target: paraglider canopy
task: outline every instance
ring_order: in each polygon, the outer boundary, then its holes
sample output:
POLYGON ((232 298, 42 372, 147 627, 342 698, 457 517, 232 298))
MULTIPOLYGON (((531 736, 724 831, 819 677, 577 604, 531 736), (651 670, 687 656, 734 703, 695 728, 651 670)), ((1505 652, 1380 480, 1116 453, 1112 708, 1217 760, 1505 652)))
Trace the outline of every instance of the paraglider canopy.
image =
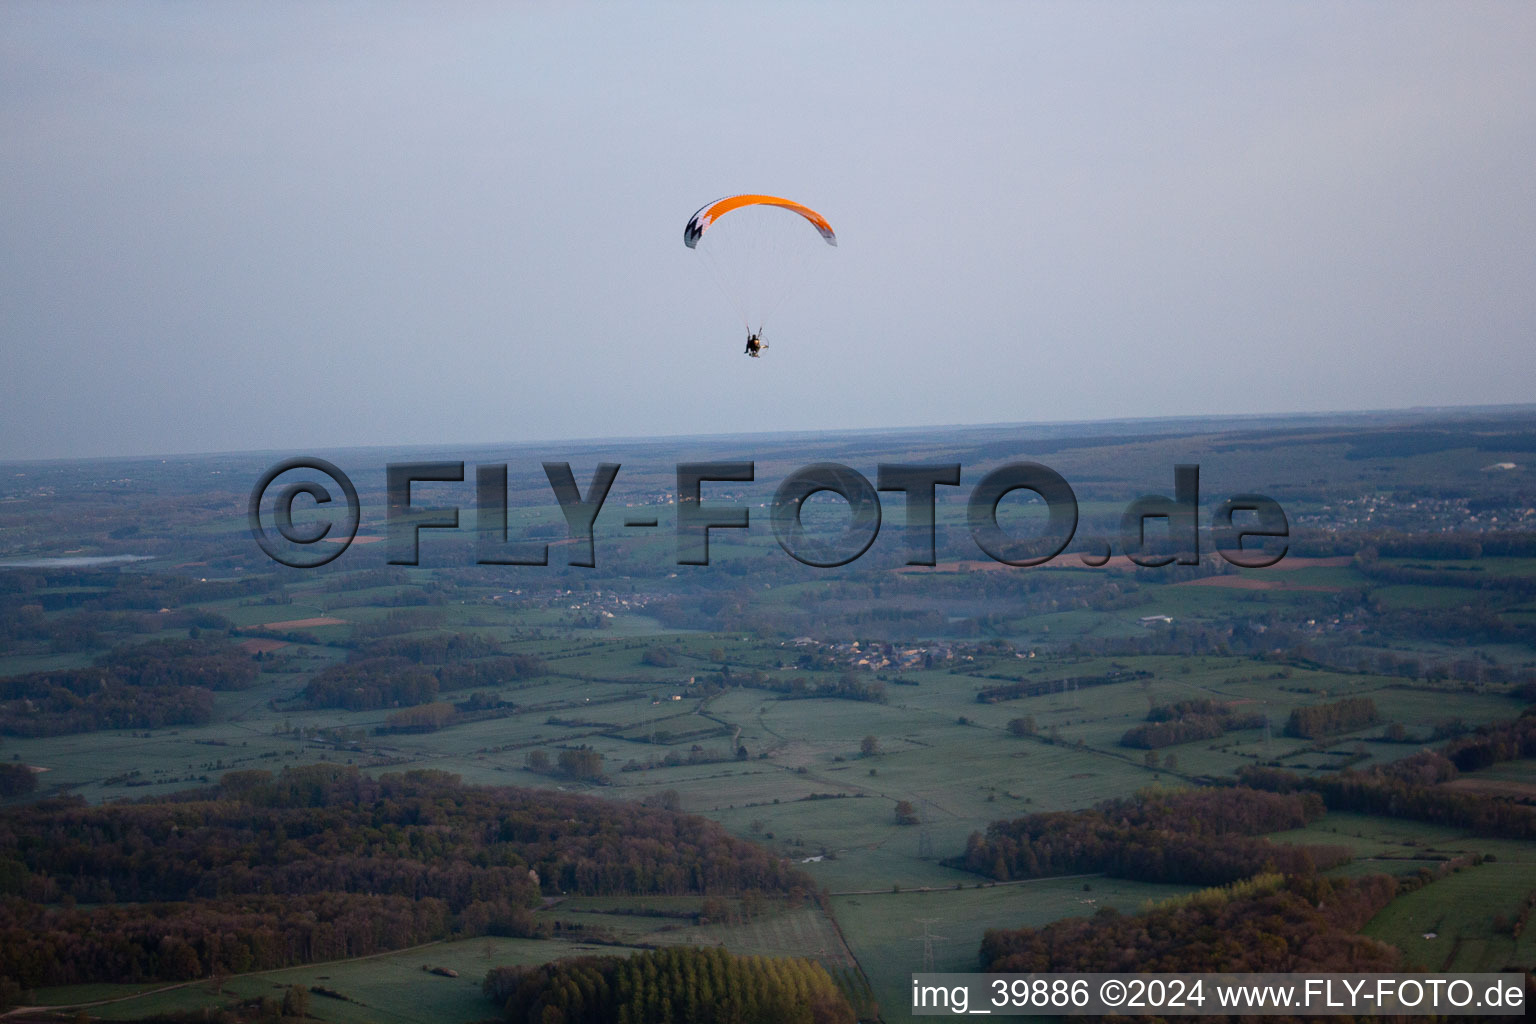
POLYGON ((796 213, 814 225, 825 241, 830 245, 837 246, 836 238, 832 227, 822 215, 799 203, 783 198, 759 194, 744 194, 720 199, 706 205, 696 212, 685 227, 684 242, 690 248, 695 248, 705 232, 714 221, 728 212, 745 206, 764 205, 775 206, 796 213))
MULTIPOLYGON (((793 200, 765 194, 740 194, 719 199, 700 208, 687 222, 684 233, 685 245, 701 254, 725 297, 732 303, 750 336, 760 342, 766 321, 788 297, 816 279, 820 252, 825 253, 808 227, 814 230, 828 246, 837 246, 837 238, 828 220, 815 210, 793 200)), ((758 354, 749 343, 748 355, 758 354)))

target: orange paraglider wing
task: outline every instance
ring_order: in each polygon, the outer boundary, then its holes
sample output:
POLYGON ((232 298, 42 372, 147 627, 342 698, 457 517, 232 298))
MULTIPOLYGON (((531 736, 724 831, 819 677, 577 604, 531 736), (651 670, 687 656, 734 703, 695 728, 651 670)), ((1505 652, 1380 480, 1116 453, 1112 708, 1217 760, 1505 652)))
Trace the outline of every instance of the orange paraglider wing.
POLYGON ((708 204, 696 212, 686 225, 684 236, 685 245, 694 248, 712 223, 730 211, 747 206, 764 205, 775 206, 798 214, 814 226, 829 245, 837 246, 836 237, 830 224, 822 215, 800 203, 779 197, 757 194, 745 194, 723 198, 708 204))

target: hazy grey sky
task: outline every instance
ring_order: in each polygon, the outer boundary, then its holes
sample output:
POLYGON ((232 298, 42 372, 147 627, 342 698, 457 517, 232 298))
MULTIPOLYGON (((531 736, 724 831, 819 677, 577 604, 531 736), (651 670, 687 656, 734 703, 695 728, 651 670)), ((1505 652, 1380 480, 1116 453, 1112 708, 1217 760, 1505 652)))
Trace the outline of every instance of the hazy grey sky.
POLYGON ((10 3, 0 7, 0 459, 401 444, 1536 401, 1536 3, 1474 3, 510 4, 10 3), (840 235, 815 288, 776 316, 766 359, 743 358, 740 322, 680 233, 702 203, 742 190, 780 193, 820 209, 840 235))

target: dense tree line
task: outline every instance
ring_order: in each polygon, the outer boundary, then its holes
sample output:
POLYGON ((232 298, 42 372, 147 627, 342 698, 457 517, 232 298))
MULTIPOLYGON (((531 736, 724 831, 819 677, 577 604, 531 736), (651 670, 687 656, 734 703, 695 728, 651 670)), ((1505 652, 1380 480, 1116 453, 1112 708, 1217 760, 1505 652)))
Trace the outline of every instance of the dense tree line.
POLYGON ((359 657, 325 668, 305 686, 304 695, 310 707, 339 707, 354 711, 423 704, 434 701, 440 693, 470 689, 496 688, 511 682, 546 674, 546 666, 540 658, 524 655, 504 655, 473 660, 453 660, 419 663, 399 654, 371 656, 359 651, 359 657))
POLYGON ((661 667, 665 668, 674 667, 678 664, 678 653, 674 648, 659 646, 646 650, 642 655, 640 660, 641 664, 654 667, 661 667))
POLYGON ((1098 676, 1085 676, 1060 679, 1019 681, 982 689, 977 694, 976 700, 981 703, 994 703, 1061 692, 1069 685, 1078 689, 1126 682, 1150 677, 1151 673, 1143 669, 1098 676))
POLYGON ((980 950, 980 968, 994 972, 1389 972, 1398 969, 1401 953, 1390 945, 1354 934, 1396 895, 1397 884, 1387 875, 1373 875, 1354 879, 1330 879, 1316 876, 1262 877, 1226 890, 1204 891, 1132 916, 1105 909, 1091 917, 1061 920, 1040 928, 986 931, 980 950))
MULTIPOLYGON (((1428 565, 1399 565, 1359 559, 1355 567, 1363 574, 1377 584, 1471 588, 1519 597, 1536 594, 1536 582, 1526 576, 1485 573, 1480 567, 1462 567, 1434 568, 1428 565)), ((1528 629, 1515 629, 1515 635, 1528 635, 1528 629)))
POLYGON ((1371 538, 1371 542, 1359 549, 1366 560, 1372 560, 1377 554, 1395 558, 1414 558, 1444 560, 1475 560, 1482 556, 1483 550, 1481 542, 1476 536, 1460 534, 1433 535, 1389 533, 1371 538))
POLYGON ((698 1024, 855 1024, 854 1010, 826 971, 813 960, 734 955, 719 948, 677 947, 640 953, 630 957, 587 957, 534 966, 497 967, 488 973, 482 985, 486 997, 501 1007, 506 1020, 514 1024, 667 1024, 684 1020, 698 1024))
POLYGON ((224 640, 190 639, 163 639, 116 648, 98 662, 110 671, 119 681, 132 686, 197 686, 216 691, 243 690, 255 685, 260 669, 247 652, 229 646, 224 640))
POLYGON ((530 910, 543 891, 592 895, 786 893, 810 883, 779 860, 698 817, 559 793, 463 786, 454 775, 421 771, 370 779, 349 768, 319 764, 274 775, 260 771, 229 772, 216 787, 138 802, 91 807, 74 798, 0 810, 0 974, 28 987, 101 981, 176 980, 199 974, 269 967, 396 948, 447 935, 530 934, 536 930, 530 910), (191 951, 165 946, 174 937, 191 951))
POLYGON ((0 733, 24 736, 53 736, 106 729, 151 728, 204 723, 212 718, 212 690, 241 690, 255 684, 260 670, 249 654, 232 647, 224 639, 156 640, 123 647, 102 656, 94 666, 33 673, 0 679, 0 733))
POLYGON ((0 575, 0 608, 12 608, 34 603, 47 611, 75 609, 111 611, 142 610, 157 613, 160 608, 177 608, 194 604, 245 599, 281 589, 280 578, 271 575, 253 576, 238 580, 211 580, 175 575, 101 569, 50 568, 10 571, 0 575))
POLYGON ((762 690, 778 694, 784 699, 835 699, 881 703, 886 701, 886 683, 860 673, 844 672, 835 680, 818 679, 809 680, 801 676, 786 679, 755 670, 748 672, 732 672, 727 665, 720 675, 708 677, 704 680, 707 692, 734 686, 762 690))
MULTIPOLYGON (((1519 644, 1536 646, 1536 626, 1526 621, 1511 621, 1502 617, 1497 607, 1481 604, 1447 608, 1404 608, 1385 610, 1375 617, 1376 628, 1389 635, 1423 639, 1436 638, 1458 646, 1494 644, 1519 644)), ((1531 580, 1527 596, 1536 596, 1536 580, 1531 580)))
POLYGON ((1191 715, 1179 719, 1148 723, 1133 727, 1124 733, 1119 742, 1122 746, 1138 749, 1156 749, 1206 739, 1212 739, 1224 735, 1228 728, 1225 716, 1191 715))
POLYGON ((479 634, 433 632, 425 635, 393 636, 371 641, 358 648, 348 659, 356 661, 377 658, 402 658, 420 665, 444 665, 464 662, 491 656, 500 652, 495 642, 479 634))
MULTIPOLYGON (((1118 657, 1153 655, 1201 655, 1262 657, 1277 649, 1287 650, 1303 637, 1290 622, 1260 610, 1223 620, 1203 621, 1186 619, 1128 636, 1083 636, 1074 638, 1068 648, 1071 653, 1084 655, 1118 657)), ((1306 595, 1287 609, 1287 616, 1332 617, 1340 607, 1357 607, 1360 602, 1360 593, 1326 596, 1306 595)), ((1162 572, 1155 568, 1143 572, 1162 572)))
POLYGON ((0 906, 0 982, 7 978, 24 988, 99 982, 186 981, 218 973, 236 973, 384 952, 468 932, 452 927, 452 917, 440 899, 330 892, 289 895, 259 895, 165 903, 110 905, 90 908, 52 907, 7 897, 0 906))
MULTIPOLYGON (((1405 679, 1462 680, 1489 683, 1513 683, 1531 690, 1525 699, 1536 699, 1536 671, 1515 665, 1490 664, 1476 657, 1430 659, 1420 654, 1400 654, 1385 650, 1327 646, 1299 640, 1260 656, 1266 660, 1307 668, 1346 673, 1392 676, 1405 679)), ((1424 633, 1416 611, 1400 620, 1395 613, 1384 614, 1378 621, 1383 632, 1396 631, 1402 635, 1418 636, 1424 633)))
POLYGON ((1122 746, 1140 749, 1154 749, 1204 739, 1216 738, 1228 731, 1263 727, 1267 718, 1261 713, 1240 713, 1225 703, 1209 699, 1197 699, 1152 707, 1148 714, 1146 723, 1129 729, 1119 741, 1122 746))
POLYGON ((1441 753, 1427 751, 1393 763, 1361 771, 1347 770, 1324 776, 1304 778, 1278 768, 1248 765, 1238 775, 1244 785, 1279 793, 1316 792, 1330 809, 1392 816, 1462 827, 1481 835, 1518 839, 1536 839, 1536 810, 1515 802, 1487 794, 1440 786, 1457 775, 1456 765, 1441 753))
POLYGON ((585 781, 598 781, 604 778, 603 762, 604 758, 602 753, 589 747, 581 747, 562 750, 557 756, 558 768, 569 777, 585 781))
POLYGON ((1355 550, 1372 548, 1381 555, 1399 558, 1419 558, 1433 560, 1473 560, 1483 557, 1536 557, 1536 532, 1489 532, 1473 534, 1419 534, 1385 533, 1365 537, 1355 550))
POLYGON ((1171 792, 1145 792, 1130 799, 1108 801, 1090 810, 1042 813, 990 824, 985 833, 973 833, 957 866, 1000 880, 1093 872, 1146 881, 1215 885, 1235 881, 1265 871, 1307 873, 1349 860, 1347 848, 1277 844, 1258 837, 1263 833, 1298 828, 1323 815, 1323 801, 1312 793, 1284 794, 1234 787, 1171 792))
POLYGON ((435 702, 427 704, 412 706, 390 715, 383 727, 379 727, 375 731, 382 734, 393 733, 424 733, 437 731, 456 720, 459 714, 454 704, 446 702, 435 702))
POLYGON ((36 775, 28 765, 15 762, 0 763, 0 799, 24 795, 35 791, 37 786, 36 775))
POLYGON ((1471 735, 1456 739, 1441 750, 1460 772, 1473 771, 1489 767, 1498 762, 1523 758, 1536 757, 1536 714, 1528 713, 1511 722, 1481 726, 1471 735))
POLYGON ((33 737, 59 736, 108 729, 149 729, 183 725, 204 724, 212 719, 213 703, 211 691, 200 687, 184 686, 131 687, 116 681, 108 670, 97 668, 29 674, 0 681, 0 734, 33 737))
POLYGON ((1380 722, 1381 718, 1374 701, 1369 698, 1355 697, 1333 702, 1294 709, 1287 720, 1284 731, 1285 735, 1309 739, 1352 732, 1380 722))
POLYGON ((434 701, 442 687, 435 671, 416 665, 404 658, 392 657, 349 661, 327 667, 310 680, 302 692, 310 708, 338 707, 353 711, 417 705, 434 701))
POLYGON ((41 604, 8 604, 0 597, 0 639, 17 648, 30 643, 34 648, 59 653, 100 649, 111 644, 107 634, 142 635, 168 630, 208 630, 229 631, 233 623, 216 613, 198 608, 152 611, 111 611, 84 609, 61 613, 47 613, 41 604))

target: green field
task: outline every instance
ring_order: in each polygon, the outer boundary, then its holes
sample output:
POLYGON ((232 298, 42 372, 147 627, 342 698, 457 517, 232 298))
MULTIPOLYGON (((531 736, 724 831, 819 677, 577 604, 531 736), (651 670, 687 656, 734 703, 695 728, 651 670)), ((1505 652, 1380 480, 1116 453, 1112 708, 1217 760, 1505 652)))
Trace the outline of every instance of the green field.
POLYGON ((1363 933, 1402 948, 1410 965, 1433 971, 1500 971, 1528 963, 1536 952, 1536 938, 1528 930, 1516 938, 1494 929, 1494 915, 1503 915, 1513 922, 1521 912, 1525 895, 1536 889, 1536 861, 1513 862, 1502 860, 1465 869, 1396 900, 1367 924, 1363 933))
MULTIPOLYGON (((317 1019, 344 1024, 431 1024, 445 1020, 476 1020, 494 1016, 497 1010, 481 994, 480 983, 489 967, 505 964, 533 964, 564 956, 593 955, 625 949, 553 940, 541 941, 492 938, 439 943, 375 957, 239 976, 222 984, 223 995, 216 995, 210 982, 199 982, 88 1007, 92 1018, 132 1021, 148 1015, 191 1011, 207 1005, 271 996, 279 998, 290 985, 323 987, 348 997, 344 1000, 312 994, 309 1013, 317 1019), (458 972, 457 979, 427 973, 428 967, 442 967, 458 972)), ((43 992, 50 1005, 59 1005, 77 993, 74 989, 43 992)))
POLYGON ((1108 906, 1125 913, 1135 913, 1147 903, 1190 891, 1191 887, 1155 885, 1094 876, 1055 878, 977 887, 973 884, 928 892, 891 892, 833 897, 834 910, 880 1003, 885 1020, 907 1020, 910 1003, 910 974, 922 970, 973 972, 980 969, 976 954, 985 929, 1038 926, 1066 917, 1089 915, 1108 906), (932 948, 932 967, 924 961, 925 946, 932 948))

